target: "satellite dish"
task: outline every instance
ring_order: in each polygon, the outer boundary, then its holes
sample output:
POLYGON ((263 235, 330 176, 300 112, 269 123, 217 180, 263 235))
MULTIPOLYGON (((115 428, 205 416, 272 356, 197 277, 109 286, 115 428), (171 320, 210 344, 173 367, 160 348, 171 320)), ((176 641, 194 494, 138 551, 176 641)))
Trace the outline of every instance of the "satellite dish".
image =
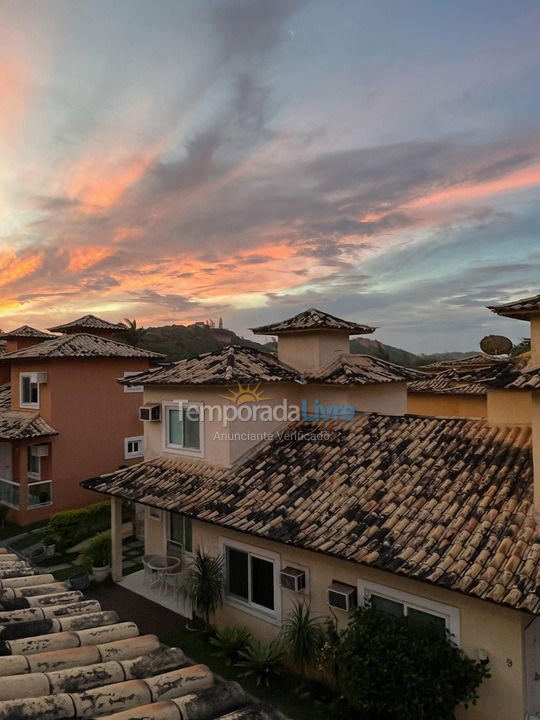
POLYGON ((481 340, 480 345, 481 350, 486 354, 495 356, 502 355, 508 355, 511 351, 513 347, 512 341, 508 338, 504 336, 488 335, 481 340))

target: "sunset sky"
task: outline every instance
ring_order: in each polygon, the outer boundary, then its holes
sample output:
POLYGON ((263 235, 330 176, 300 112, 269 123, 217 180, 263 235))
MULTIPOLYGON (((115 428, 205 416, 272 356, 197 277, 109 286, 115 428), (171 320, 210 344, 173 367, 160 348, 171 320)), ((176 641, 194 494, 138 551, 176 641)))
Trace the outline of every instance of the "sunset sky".
POLYGON ((483 309, 485 304, 540 292, 540 6, 537 0, 408 0, 0 0, 0 328, 11 329, 25 323, 42 328, 91 312, 113 321, 135 317, 139 324, 185 323, 222 316, 226 325, 249 337, 249 326, 281 319, 312 305, 350 319, 380 326, 374 338, 414 351, 475 350, 481 337, 493 331, 517 338, 527 333, 527 324, 498 318, 483 309))

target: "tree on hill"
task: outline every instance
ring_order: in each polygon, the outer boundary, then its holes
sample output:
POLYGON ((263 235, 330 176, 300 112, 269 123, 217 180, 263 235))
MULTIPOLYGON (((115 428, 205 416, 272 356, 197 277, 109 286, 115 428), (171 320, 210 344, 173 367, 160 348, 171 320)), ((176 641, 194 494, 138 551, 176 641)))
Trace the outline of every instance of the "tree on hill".
POLYGON ((127 331, 123 333, 123 338, 126 343, 136 347, 140 345, 143 338, 147 332, 147 330, 141 327, 137 327, 137 322, 135 319, 131 320, 125 317, 125 323, 127 327, 127 331))

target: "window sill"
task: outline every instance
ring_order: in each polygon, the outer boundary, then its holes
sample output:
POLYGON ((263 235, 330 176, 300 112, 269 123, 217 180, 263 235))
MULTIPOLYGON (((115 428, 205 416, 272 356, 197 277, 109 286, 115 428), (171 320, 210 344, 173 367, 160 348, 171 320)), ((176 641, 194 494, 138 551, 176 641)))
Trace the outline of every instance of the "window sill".
POLYGON ((281 618, 276 614, 270 611, 266 612, 258 608, 256 608, 237 599, 231 596, 224 595, 224 603, 245 612, 271 624, 278 626, 281 626, 281 618))
POLYGON ((124 458, 126 460, 136 459, 140 459, 144 458, 144 453, 139 453, 135 454, 125 455, 124 458))
POLYGON ((52 501, 49 501, 49 502, 37 504, 35 505, 27 505, 27 509, 30 510, 37 509, 49 506, 53 504, 52 501))
MULTIPOLYGON (((42 479, 40 475, 35 473, 27 472, 27 478, 32 480, 35 481, 42 481, 42 479)), ((48 482, 45 480, 43 480, 43 482, 48 482)))
POLYGON ((163 450, 165 452, 181 455, 202 458, 204 457, 204 451, 200 450, 184 448, 177 446, 164 445, 163 450))
POLYGON ((39 409, 39 403, 20 403, 20 408, 25 409, 39 409))

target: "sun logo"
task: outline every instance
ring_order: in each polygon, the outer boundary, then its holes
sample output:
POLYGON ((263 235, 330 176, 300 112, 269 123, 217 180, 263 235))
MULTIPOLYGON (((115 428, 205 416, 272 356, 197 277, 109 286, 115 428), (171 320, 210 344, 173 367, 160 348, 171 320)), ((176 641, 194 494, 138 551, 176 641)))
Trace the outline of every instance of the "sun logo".
POLYGON ((253 386, 249 385, 250 384, 244 386, 239 382, 237 382, 237 390, 229 389, 228 394, 220 395, 220 397, 231 401, 238 406, 250 402, 257 403, 265 400, 269 400, 270 398, 264 396, 264 390, 260 387, 261 383, 260 382, 253 386))

